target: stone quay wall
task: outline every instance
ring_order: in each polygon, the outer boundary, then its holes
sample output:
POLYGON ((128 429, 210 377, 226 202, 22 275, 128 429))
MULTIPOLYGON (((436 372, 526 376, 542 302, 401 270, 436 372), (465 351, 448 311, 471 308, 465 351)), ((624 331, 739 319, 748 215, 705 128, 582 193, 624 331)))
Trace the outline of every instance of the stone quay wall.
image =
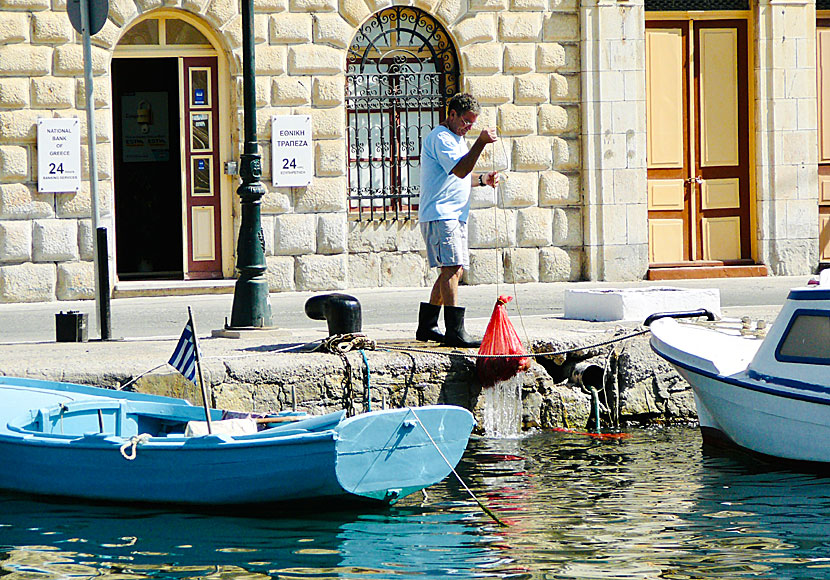
MULTIPOLYGON (((647 336, 640 336, 601 348, 585 348, 597 342, 596 334, 586 341, 585 335, 563 333, 556 341, 537 341, 533 348, 538 352, 584 349, 565 355, 535 359, 529 371, 520 374, 523 424, 525 428, 546 428, 595 429, 595 410, 589 389, 574 381, 572 374, 575 364, 586 361, 605 368, 604 387, 600 387, 601 417, 604 431, 614 426, 683 423, 693 422, 697 418, 691 389, 672 367, 651 351, 647 336)), ((331 354, 271 354, 265 359, 257 357, 206 361, 205 380, 210 386, 211 403, 214 407, 251 412, 272 412, 292 409, 295 401, 298 409, 314 414, 333 412, 351 405, 358 410, 366 408, 366 365, 360 352, 351 352, 343 357, 331 354)), ((453 404, 471 409, 482 429, 484 399, 473 359, 439 354, 380 351, 364 351, 368 363, 372 409, 439 404, 453 404)), ((201 404, 201 395, 196 387, 176 373, 149 375, 134 382, 130 389, 185 398, 196 404, 201 404)), ((107 384, 115 388, 133 378, 128 374, 113 373, 96 377, 85 372, 79 375, 63 375, 64 380, 107 384)))

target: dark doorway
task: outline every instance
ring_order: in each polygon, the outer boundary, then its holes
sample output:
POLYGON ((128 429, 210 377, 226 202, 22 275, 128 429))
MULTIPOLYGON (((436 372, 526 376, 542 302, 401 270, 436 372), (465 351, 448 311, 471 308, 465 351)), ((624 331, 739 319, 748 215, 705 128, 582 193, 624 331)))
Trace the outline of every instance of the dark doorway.
POLYGON ((179 68, 177 58, 135 59, 113 59, 112 69, 116 251, 118 276, 120 280, 183 278, 182 223, 182 178, 180 144, 179 91, 179 68))

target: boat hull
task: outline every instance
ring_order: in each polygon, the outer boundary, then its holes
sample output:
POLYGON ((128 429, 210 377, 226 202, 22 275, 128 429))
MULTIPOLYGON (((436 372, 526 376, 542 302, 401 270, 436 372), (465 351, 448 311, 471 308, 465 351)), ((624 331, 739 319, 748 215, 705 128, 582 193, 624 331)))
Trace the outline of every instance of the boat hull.
POLYGON ((779 385, 752 377, 746 372, 728 377, 696 368, 673 356, 652 340, 652 348, 671 363, 693 388, 701 430, 706 440, 725 441, 747 450, 767 456, 793 461, 817 463, 830 463, 830 400, 818 392, 792 386, 779 385))
POLYGON ((181 400, 30 380, 19 382, 2 376, 0 386, 0 434, 0 489, 38 495, 71 497, 94 501, 188 505, 212 507, 268 504, 296 500, 353 497, 392 503, 408 494, 438 482, 449 474, 464 452, 474 421, 469 411, 451 405, 381 411, 346 418, 343 412, 317 417, 243 436, 217 434, 194 437, 181 435, 149 436, 137 431, 124 434, 116 431, 151 423, 131 420, 130 409, 152 408, 155 417, 178 412, 199 413, 181 400), (28 398, 45 407, 52 405, 51 413, 36 407, 20 413, 28 398), (102 426, 101 432, 82 432, 88 425, 82 421, 102 426), (6 413, 16 414, 12 421, 6 413))

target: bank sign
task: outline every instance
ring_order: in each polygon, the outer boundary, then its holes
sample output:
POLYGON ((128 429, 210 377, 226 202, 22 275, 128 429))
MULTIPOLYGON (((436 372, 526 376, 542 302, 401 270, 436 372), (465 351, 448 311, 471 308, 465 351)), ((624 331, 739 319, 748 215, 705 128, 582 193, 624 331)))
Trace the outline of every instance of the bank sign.
POLYGON ((81 154, 80 123, 78 118, 40 118, 38 122, 37 138, 38 156, 38 193, 77 193, 81 186, 81 154))
POLYGON ((272 116, 272 183, 274 187, 297 186, 308 186, 311 182, 313 171, 313 165, 311 119, 310 115, 293 115, 289 116, 272 116))

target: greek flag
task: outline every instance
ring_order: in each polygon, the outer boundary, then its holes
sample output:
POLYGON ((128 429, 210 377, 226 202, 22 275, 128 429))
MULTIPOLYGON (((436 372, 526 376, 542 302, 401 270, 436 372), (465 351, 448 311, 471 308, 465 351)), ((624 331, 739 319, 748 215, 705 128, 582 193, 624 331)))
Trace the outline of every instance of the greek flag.
POLYGON ((196 347, 194 334, 191 322, 189 320, 184 329, 175 350, 168 363, 175 368, 187 379, 196 384, 196 347))

